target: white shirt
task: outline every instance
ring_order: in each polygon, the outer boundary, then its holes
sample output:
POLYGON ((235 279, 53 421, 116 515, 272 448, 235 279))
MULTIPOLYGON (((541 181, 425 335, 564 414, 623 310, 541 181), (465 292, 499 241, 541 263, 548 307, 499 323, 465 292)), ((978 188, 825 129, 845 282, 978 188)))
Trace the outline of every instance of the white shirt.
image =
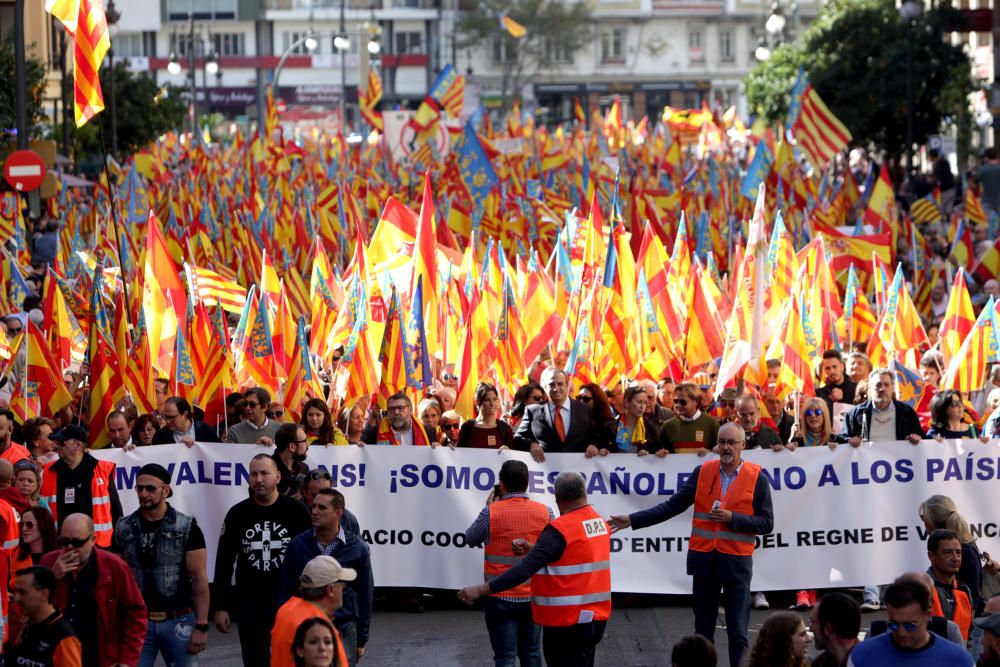
POLYGON ((553 428, 555 428, 556 421, 555 416, 555 412, 558 408, 561 414, 565 433, 568 434, 570 426, 571 403, 569 398, 567 397, 561 405, 557 407, 550 402, 550 416, 552 420, 553 428))
POLYGON ((399 431, 393 430, 394 435, 400 446, 411 446, 414 444, 413 431, 412 427, 405 431, 399 431))
POLYGON ((680 421, 688 423, 692 422, 700 418, 702 413, 700 409, 694 413, 694 415, 689 418, 684 416, 678 412, 674 414, 680 421))
POLYGON ((889 407, 881 411, 873 404, 872 414, 868 437, 869 441, 896 441, 896 413, 894 403, 890 402, 889 407))

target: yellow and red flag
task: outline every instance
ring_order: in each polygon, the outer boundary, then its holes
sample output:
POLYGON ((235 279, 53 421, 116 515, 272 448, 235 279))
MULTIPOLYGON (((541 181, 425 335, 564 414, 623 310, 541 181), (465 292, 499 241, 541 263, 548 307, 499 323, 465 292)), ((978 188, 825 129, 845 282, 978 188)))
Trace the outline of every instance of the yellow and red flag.
POLYGON ((958 352, 952 359, 941 381, 941 388, 967 392, 977 391, 982 388, 987 379, 986 367, 989 362, 996 361, 999 348, 997 318, 994 300, 991 296, 958 352))
POLYGON ((944 319, 941 323, 939 336, 940 340, 939 348, 947 365, 958 352, 962 344, 972 330, 976 319, 965 280, 965 272, 959 269, 956 273, 949 298, 948 304, 944 319))
POLYGON ((175 345, 176 330, 184 328, 187 311, 187 296, 184 285, 170 256, 155 213, 150 210, 146 227, 147 234, 143 289, 143 312, 147 326, 150 347, 154 366, 166 377, 172 373, 171 363, 175 345), (170 313, 176 314, 176 328, 169 327, 170 313))
POLYGON ((60 20, 74 40, 74 105, 76 125, 80 127, 105 108, 99 77, 100 66, 110 46, 110 36, 103 6, 99 0, 46 0, 45 8, 51 15, 60 20))
POLYGON ((41 331, 29 317, 27 321, 25 344, 26 350, 25 382, 22 388, 29 417, 52 416, 72 401, 72 397, 64 384, 61 374, 49 350, 41 331))

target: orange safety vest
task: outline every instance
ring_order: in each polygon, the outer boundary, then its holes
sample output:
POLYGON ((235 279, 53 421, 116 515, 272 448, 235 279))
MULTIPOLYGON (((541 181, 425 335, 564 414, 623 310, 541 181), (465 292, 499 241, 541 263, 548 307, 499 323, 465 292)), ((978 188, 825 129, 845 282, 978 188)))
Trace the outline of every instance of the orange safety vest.
MULTIPOLYGON (((545 505, 521 496, 495 502, 489 506, 489 541, 485 546, 484 569, 484 581, 488 582, 494 580, 519 562, 524 557, 513 554, 512 544, 513 539, 522 538, 533 544, 550 519, 550 511, 545 505)), ((531 596, 530 585, 527 581, 515 587, 494 595, 523 598, 527 601, 531 596)))
POLYGON ((753 499, 754 491, 761 468, 758 464, 744 460, 735 480, 730 485, 725 496, 721 496, 721 461, 713 460, 701 465, 694 503, 694 515, 689 546, 691 551, 707 553, 713 551, 734 556, 752 556, 755 544, 755 534, 731 531, 731 526, 710 520, 709 515, 716 500, 722 501, 720 507, 738 514, 753 515, 753 499))
POLYGON ((2 541, 2 549, 8 550, 19 545, 20 541, 20 516, 10 503, 0 499, 0 511, 4 524, 4 531, 0 538, 2 541))
MULTIPOLYGON (((113 528, 110 498, 110 485, 115 483, 115 464, 109 461, 98 460, 91 482, 92 516, 97 545, 106 548, 111 546, 113 528)), ((51 470, 56 461, 45 465, 43 470, 42 485, 40 495, 47 505, 57 523, 59 519, 58 508, 61 500, 57 498, 58 492, 58 475, 51 470)))
MULTIPOLYGON (((953 591, 955 598, 955 602, 953 616, 949 620, 953 621, 958 627, 964 639, 968 640, 973 618, 973 614, 971 600, 965 591, 955 587, 953 591)), ((932 605, 932 615, 937 616, 945 616, 939 596, 937 585, 933 586, 932 605)))
POLYGON ((591 613, 594 621, 608 620, 611 611, 610 530, 605 520, 589 505, 588 505, 558 517, 549 524, 564 537, 566 544, 563 554, 557 561, 542 568, 531 579, 531 598, 533 619, 538 625, 552 627, 567 627, 579 624, 586 611, 591 613))

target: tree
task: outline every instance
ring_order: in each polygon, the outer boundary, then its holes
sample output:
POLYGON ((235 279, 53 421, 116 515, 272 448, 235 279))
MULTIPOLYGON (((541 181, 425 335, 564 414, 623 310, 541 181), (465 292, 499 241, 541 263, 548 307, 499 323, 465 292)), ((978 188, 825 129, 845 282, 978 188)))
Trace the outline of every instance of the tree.
POLYGON ((787 111, 789 95, 799 67, 804 67, 813 86, 830 109, 851 130, 855 143, 868 144, 897 157, 905 151, 907 116, 907 56, 911 56, 914 98, 914 138, 920 144, 927 135, 937 133, 943 122, 950 123, 968 113, 968 96, 974 87, 969 60, 961 48, 947 43, 943 37, 958 25, 957 10, 943 3, 927 11, 910 26, 903 22, 892 0, 830 0, 823 8, 819 16, 798 41, 775 49, 770 59, 758 65, 745 79, 749 106, 770 121, 783 120, 787 111))
MULTIPOLYGON (((181 97, 183 90, 170 84, 160 86, 147 73, 133 74, 124 62, 116 62, 114 69, 114 98, 119 153, 129 155, 149 144, 165 132, 179 128, 183 123, 187 108, 186 101, 181 97)), ((101 148, 96 123, 100 122, 104 129, 107 148, 111 150, 110 124, 111 104, 109 97, 111 69, 103 66, 100 71, 101 84, 106 107, 97 117, 81 128, 76 128, 73 139, 75 155, 79 158, 85 155, 100 154, 101 148)))
POLYGON ((511 99, 519 95, 524 83, 532 79, 540 69, 554 69, 566 63, 567 57, 573 55, 587 44, 592 34, 592 16, 588 5, 582 2, 564 3, 557 0, 483 0, 476 3, 474 9, 463 16, 457 27, 459 48, 486 48, 498 56, 502 71, 501 93, 504 112, 508 107, 511 99), (516 39, 499 25, 499 16, 502 12, 525 27, 526 35, 516 39))
MULTIPOLYGON (((0 128, 16 128, 15 81, 15 65, 13 31, 6 34, 0 42, 0 111, 0 128)), ((41 123, 44 117, 43 108, 43 98, 45 83, 45 68, 42 62, 26 54, 27 106, 27 119, 29 134, 33 135, 41 129, 41 123)), ((4 136, 3 144, 13 140, 13 135, 4 136)))

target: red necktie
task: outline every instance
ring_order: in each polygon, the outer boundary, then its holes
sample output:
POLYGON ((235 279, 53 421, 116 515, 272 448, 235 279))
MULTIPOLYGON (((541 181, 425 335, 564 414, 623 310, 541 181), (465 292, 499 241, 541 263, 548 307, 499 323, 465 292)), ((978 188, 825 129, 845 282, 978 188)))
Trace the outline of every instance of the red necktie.
POLYGON ((557 406, 555 409, 555 427, 558 435, 561 441, 565 441, 566 437, 566 432, 564 423, 561 411, 561 407, 557 406))

